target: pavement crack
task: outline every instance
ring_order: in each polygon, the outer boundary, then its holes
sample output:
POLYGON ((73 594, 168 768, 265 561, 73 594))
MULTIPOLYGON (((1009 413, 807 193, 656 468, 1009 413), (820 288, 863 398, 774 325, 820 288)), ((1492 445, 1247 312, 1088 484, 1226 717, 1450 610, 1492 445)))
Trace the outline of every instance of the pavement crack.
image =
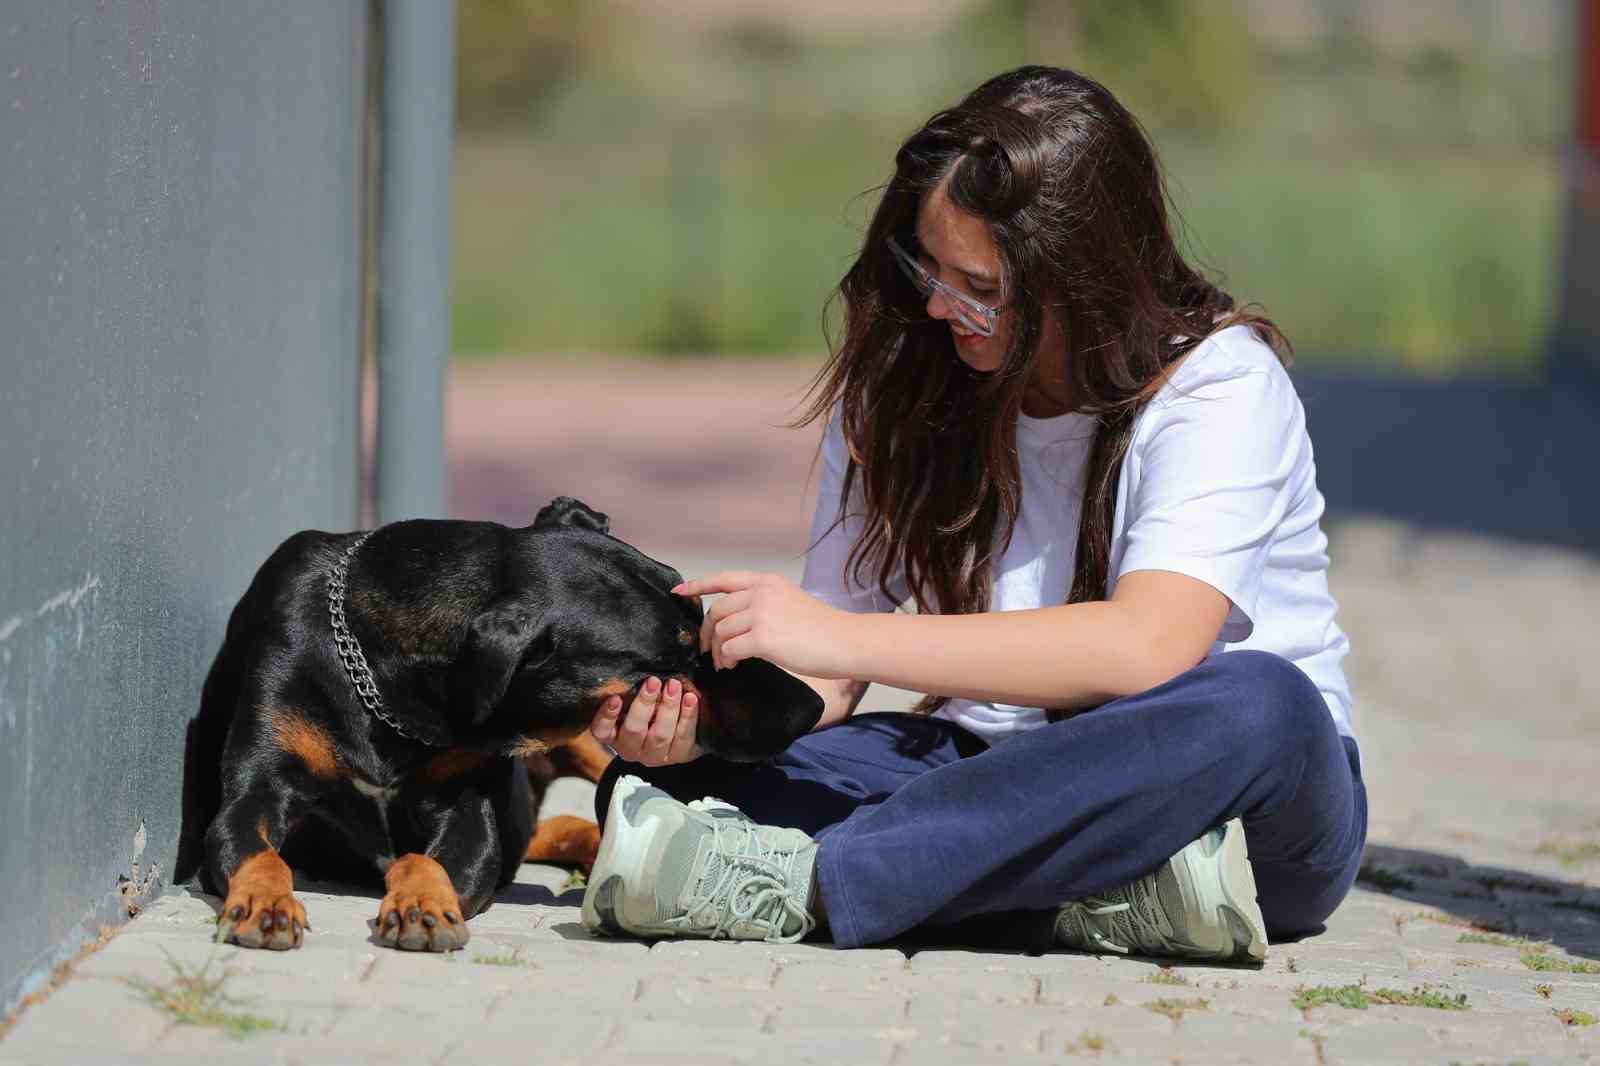
POLYGON ((379 964, 380 956, 374 954, 357 979, 357 983, 362 983, 367 981, 371 976, 379 964))

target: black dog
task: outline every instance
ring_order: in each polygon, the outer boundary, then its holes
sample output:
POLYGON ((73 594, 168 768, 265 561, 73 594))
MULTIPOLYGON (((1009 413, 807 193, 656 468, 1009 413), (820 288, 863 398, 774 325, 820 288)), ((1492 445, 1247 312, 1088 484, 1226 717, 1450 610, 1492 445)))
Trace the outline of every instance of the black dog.
POLYGON ((408 950, 450 951, 468 941, 467 921, 514 877, 534 830, 528 781, 519 756, 580 734, 607 695, 632 693, 648 676, 681 678, 701 699, 697 739, 706 750, 732 760, 773 756, 817 723, 823 704, 813 689, 769 663, 753 659, 719 672, 698 651, 699 605, 669 592, 682 576, 608 534, 607 517, 562 496, 522 530, 481 522, 407 520, 364 534, 299 533, 285 541, 264 564, 232 614, 190 730, 185 782, 185 831, 175 875, 182 882, 198 871, 206 888, 224 897, 217 938, 252 947, 287 948, 301 944, 307 916, 292 894, 291 864, 325 877, 386 880, 375 935, 382 943, 408 950))

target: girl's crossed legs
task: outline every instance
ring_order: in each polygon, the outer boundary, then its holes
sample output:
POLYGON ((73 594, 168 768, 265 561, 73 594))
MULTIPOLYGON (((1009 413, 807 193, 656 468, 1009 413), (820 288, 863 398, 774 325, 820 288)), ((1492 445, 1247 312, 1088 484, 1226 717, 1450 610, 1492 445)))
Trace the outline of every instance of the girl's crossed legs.
POLYGON ((1147 874, 1213 827, 1241 817, 1267 932, 1275 940, 1316 930, 1348 892, 1359 866, 1366 833, 1366 799, 1355 741, 1338 736, 1323 698, 1303 672, 1279 656, 1239 650, 1214 656, 1166 684, 989 747, 951 722, 907 714, 866 714, 801 739, 777 759, 737 765, 708 756, 688 765, 648 768, 617 759, 602 778, 596 804, 603 821, 615 781, 624 773, 637 775, 685 803, 709 795, 731 803, 760 824, 800 828, 818 841, 816 885, 836 944, 850 946, 878 943, 924 925, 942 926, 1005 911, 1022 928, 1029 913, 1047 940, 1050 919, 1066 900, 1096 896, 1147 874))

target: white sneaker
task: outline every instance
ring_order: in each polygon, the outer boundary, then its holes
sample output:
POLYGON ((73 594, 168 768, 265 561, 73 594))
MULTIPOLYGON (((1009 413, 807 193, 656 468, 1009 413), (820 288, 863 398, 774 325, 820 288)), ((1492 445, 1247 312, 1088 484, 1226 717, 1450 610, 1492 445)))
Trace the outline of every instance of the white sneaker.
POLYGON ((816 926, 808 910, 816 856, 816 842, 799 830, 759 825, 732 806, 712 799, 683 804, 631 774, 618 780, 608 805, 605 831, 583 900, 582 921, 592 932, 610 935, 685 936, 795 942, 816 926))
POLYGON ((1104 895, 1066 902, 1057 915, 1054 938, 1059 945, 1072 949, 1214 960, 1263 961, 1267 955, 1267 939, 1241 820, 1235 819, 1202 835, 1154 872, 1104 895))

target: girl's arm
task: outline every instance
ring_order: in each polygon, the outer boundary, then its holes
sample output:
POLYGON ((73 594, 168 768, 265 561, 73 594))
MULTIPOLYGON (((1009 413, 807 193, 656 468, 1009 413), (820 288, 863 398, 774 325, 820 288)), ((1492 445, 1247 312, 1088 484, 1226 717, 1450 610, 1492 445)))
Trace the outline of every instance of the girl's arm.
MULTIPOLYGON (((778 574, 729 571, 685 583, 674 590, 682 594, 725 593, 707 612, 701 641, 721 667, 750 656, 764 657, 806 678, 875 682, 952 697, 1049 708, 1082 708, 1158 685, 1200 662, 1215 644, 1231 606, 1228 598, 1207 583, 1175 572, 1148 570, 1123 575, 1111 600, 1029 610, 962 615, 857 614, 824 605, 778 574)), ((865 687, 835 680, 832 690, 816 685, 825 698, 829 724, 848 715, 846 696, 865 687)))

